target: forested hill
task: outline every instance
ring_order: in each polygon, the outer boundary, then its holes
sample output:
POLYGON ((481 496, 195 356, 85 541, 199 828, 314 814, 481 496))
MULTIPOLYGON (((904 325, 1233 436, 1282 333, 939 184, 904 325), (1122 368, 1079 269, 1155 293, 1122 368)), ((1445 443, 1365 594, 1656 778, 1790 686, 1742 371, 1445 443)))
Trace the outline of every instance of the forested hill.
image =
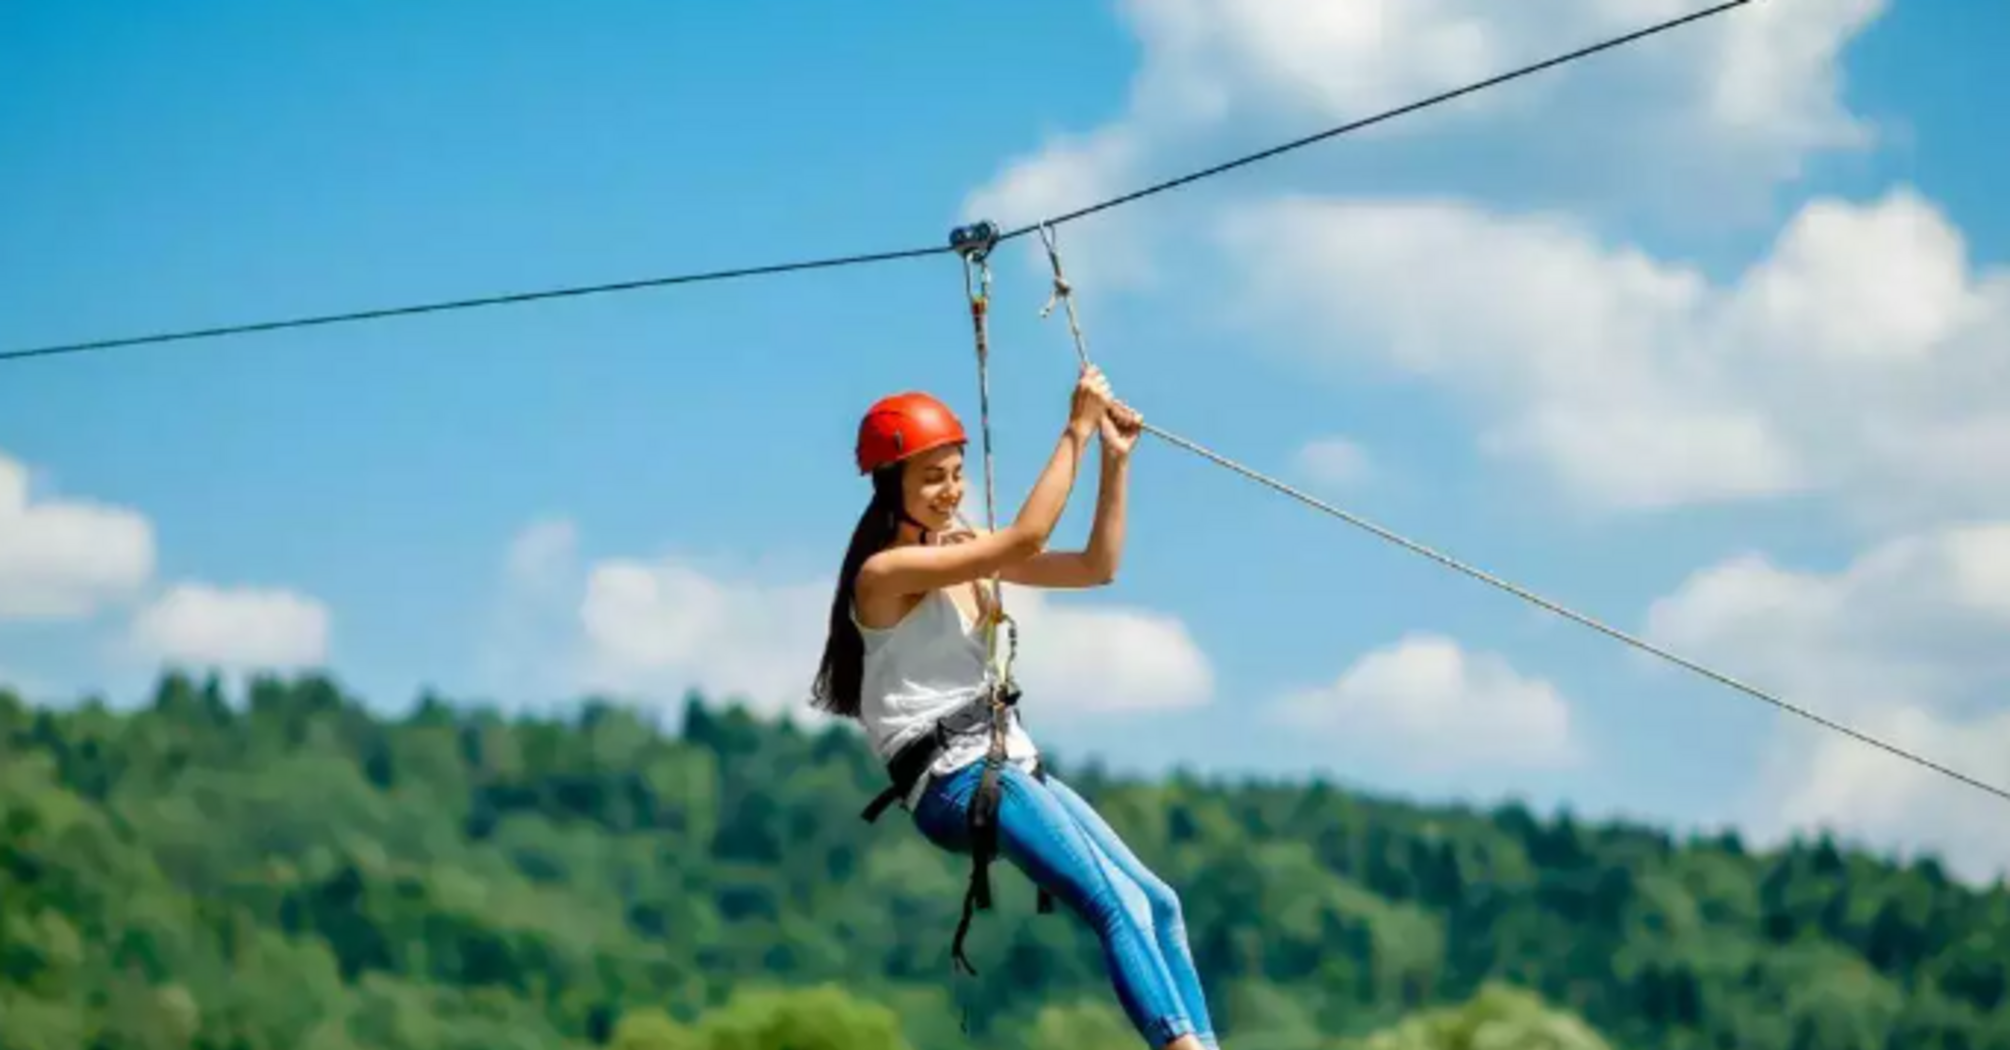
MULTIPOLYGON (((998 911, 978 916, 970 952, 983 977, 952 982, 946 956, 967 868, 923 844, 898 809, 869 827, 856 814, 882 781, 853 731, 810 733, 693 701, 676 733, 658 733, 621 708, 592 705, 570 721, 512 720, 429 700, 397 720, 373 716, 327 680, 265 681, 229 703, 214 685, 168 676, 138 711, 46 710, 0 695, 0 1048, 214 1048, 218 1050, 469 1050, 616 1045, 624 1050, 1023 1047, 1111 1050, 1137 1045, 1116 1012, 1096 943, 1070 915, 1037 916, 1025 878, 1003 868, 998 911), (957 1033, 959 1005, 969 1005, 970 1037, 957 1033)), ((2010 1050, 2010 893, 1958 886, 1929 861, 1902 867, 1814 842, 1781 855, 1750 855, 1733 839, 1681 843, 1656 830, 1537 819, 1516 806, 1483 813, 1399 805, 1320 786, 1118 782, 1063 767, 1178 890, 1229 1050, 1310 1050, 1358 1044, 1392 1047, 2010 1050)))

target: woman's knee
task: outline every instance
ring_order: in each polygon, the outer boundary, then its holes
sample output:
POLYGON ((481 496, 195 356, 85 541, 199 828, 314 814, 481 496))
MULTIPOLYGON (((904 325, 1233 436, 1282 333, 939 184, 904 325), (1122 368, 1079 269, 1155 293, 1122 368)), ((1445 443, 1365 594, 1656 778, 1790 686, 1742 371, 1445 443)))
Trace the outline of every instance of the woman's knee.
POLYGON ((1181 900, 1176 890, 1154 874, 1148 872, 1140 874, 1136 880, 1140 891, 1148 906, 1154 925, 1162 929, 1175 930, 1183 928, 1183 913, 1181 900))

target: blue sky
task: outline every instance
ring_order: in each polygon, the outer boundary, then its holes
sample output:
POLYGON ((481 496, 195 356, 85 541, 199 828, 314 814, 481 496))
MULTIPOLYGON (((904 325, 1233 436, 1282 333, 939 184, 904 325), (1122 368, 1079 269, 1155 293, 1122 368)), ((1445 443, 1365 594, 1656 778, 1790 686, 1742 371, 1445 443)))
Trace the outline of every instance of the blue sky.
MULTIPOLYGON (((1011 202, 1006 173, 1104 128, 1131 145, 1118 190, 1331 122, 1321 107, 1378 107, 1255 74, 1248 53, 1190 61, 1162 48, 1179 19, 1230 18, 1204 2, 1169 6, 1158 24, 1130 9, 1039 1, 1007 8, 601 5, 360 4, 325 10, 240 3, 160 4, 118 12, 52 3, 11 5, 0 20, 0 341, 5 348, 939 242, 978 203, 1011 202), (1213 80, 1238 117, 1213 124, 1152 92, 1178 74, 1213 80)), ((815 602, 864 492, 846 465, 855 414, 878 392, 912 385, 941 391, 974 417, 975 383, 955 261, 934 260, 22 362, 0 371, 0 453, 31 471, 36 498, 124 507, 149 522, 155 559, 146 579, 79 615, 0 619, 0 673, 56 698, 95 688, 130 701, 150 668, 120 653, 138 615, 178 583, 288 591, 326 609, 325 664, 388 709, 430 684, 461 696, 568 688, 582 577, 607 566, 694 565, 727 588, 785 595, 739 613, 744 660, 658 665, 632 678, 639 703, 801 648, 743 635, 815 602), (574 530, 546 606, 526 613, 505 562, 527 527, 554 520, 574 530)), ((1959 230, 1974 274, 2005 263, 2010 215, 1990 194, 2010 165, 1990 119, 2010 98, 1984 64, 2010 15, 1980 4, 1957 20, 1893 2, 1846 37, 1834 105, 1877 131, 1868 144, 1785 149, 1771 127, 1688 141, 1682 50, 1607 53, 1584 70, 1499 92, 1522 111, 1419 117, 1413 129, 1338 142, 1064 230, 1093 347, 1122 395, 1157 422, 1630 631, 1696 571, 1751 551, 1800 572, 1834 574, 1883 541, 1989 515, 1988 503, 1937 491, 1932 514, 1872 525, 1853 512, 1879 475, 1798 494, 1617 511, 1573 493, 1537 463, 1485 453, 1485 393, 1389 372, 1308 365, 1305 348, 1344 340, 1295 314, 1257 316, 1243 284, 1264 269, 1220 247, 1218 218, 1287 195, 1375 202, 1426 197, 1492 215, 1563 215, 1613 250, 1629 248, 1727 287, 1760 262, 1806 202, 1829 197, 1861 207, 1908 186, 1959 230), (1338 434, 1367 451, 1368 479, 1324 486, 1298 466, 1301 445, 1338 434), (1622 136, 1676 127, 1677 154, 1622 136), (1139 277, 1111 256, 1129 247, 1157 272, 1139 277)), ((1386 792, 1504 796, 1672 821, 1765 820, 1763 770, 1809 751, 1816 733, 1696 676, 1648 668, 1620 647, 1149 440, 1137 454, 1132 541, 1118 588, 1051 604, 1174 617, 1212 672, 1207 701, 1096 712, 1028 710, 1037 735, 1066 755, 1097 753, 1121 768, 1324 773, 1386 792), (1322 685, 1413 631, 1441 635, 1558 691, 1581 759, 1560 769, 1458 757, 1432 769, 1433 733, 1354 716, 1308 731, 1266 718, 1278 695, 1322 685)), ((1000 252, 994 339, 1001 498, 1014 507, 1056 432, 1073 372, 1063 324, 1035 317, 1046 293, 1030 239, 1000 252)), ((1585 15, 1599 0, 1556 0, 1569 18, 1501 27, 1507 58, 1541 58, 1619 29, 1585 15)), ((1880 843, 1920 842, 1897 816, 1854 827, 1880 843)), ((1972 846, 1974 822, 1936 827, 1924 840, 1946 850, 1972 846)), ((1057 184, 1069 205, 1099 194, 1087 179, 1057 184)), ((1062 530, 1082 535, 1091 476, 1062 530)), ((1965 692, 1948 717, 1988 717, 1965 692)))

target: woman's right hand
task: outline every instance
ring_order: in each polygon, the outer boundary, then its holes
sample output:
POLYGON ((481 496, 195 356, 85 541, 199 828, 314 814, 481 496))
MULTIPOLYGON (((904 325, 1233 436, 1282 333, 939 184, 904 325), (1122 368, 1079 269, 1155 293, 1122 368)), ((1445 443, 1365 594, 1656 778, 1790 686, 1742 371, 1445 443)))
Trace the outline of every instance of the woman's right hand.
POLYGON ((1069 425, 1078 437, 1086 438, 1097 429, 1112 400, 1109 383, 1096 365, 1088 365, 1083 368, 1073 392, 1069 425))

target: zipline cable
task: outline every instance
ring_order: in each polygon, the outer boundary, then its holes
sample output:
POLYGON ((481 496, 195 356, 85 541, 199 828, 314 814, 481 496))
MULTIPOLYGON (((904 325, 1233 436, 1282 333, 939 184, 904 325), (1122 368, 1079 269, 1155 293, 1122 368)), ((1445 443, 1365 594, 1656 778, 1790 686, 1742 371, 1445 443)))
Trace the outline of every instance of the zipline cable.
MULTIPOLYGON (((809 260, 428 303, 17 349, 0 352, 0 363, 114 349, 540 301, 903 260, 928 256, 952 250, 945 245, 809 260)), ((1090 205, 1001 235, 999 240, 1010 240, 1038 228, 1072 221, 1346 133, 1352 132, 1659 34, 1749 4, 1754 0, 1730 0, 1715 6, 1655 24, 1415 102, 1090 205)))
POLYGON ((127 347, 202 339, 529 302, 725 280, 737 278, 885 262, 939 254, 946 248, 917 248, 911 249, 632 280, 358 311, 15 350, 0 353, 0 362, 127 347))
MULTIPOLYGON (((2010 792, 1802 707, 1773 694, 1600 621, 1317 498, 1260 471, 1237 462, 1191 440, 1144 421, 1140 428, 1156 437, 1389 542, 1635 648, 1665 660, 1797 716, 2009 802, 2010 792)), ((1053 272, 1053 294, 1040 316, 1046 317, 1057 302, 1064 305, 1078 360, 1086 368, 1090 362, 1073 299, 1073 289, 1065 277, 1054 234, 1046 224, 1038 226, 1053 272)))

